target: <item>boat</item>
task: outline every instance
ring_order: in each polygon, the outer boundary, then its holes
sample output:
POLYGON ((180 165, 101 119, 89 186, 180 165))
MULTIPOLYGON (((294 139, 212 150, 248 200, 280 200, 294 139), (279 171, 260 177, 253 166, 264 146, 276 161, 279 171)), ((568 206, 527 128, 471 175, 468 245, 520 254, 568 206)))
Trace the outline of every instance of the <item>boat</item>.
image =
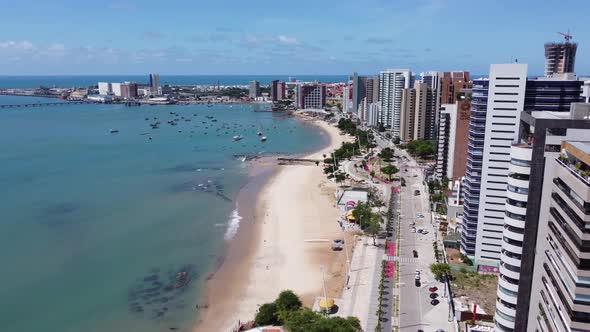
POLYGON ((120 131, 117 129, 110 129, 110 133, 117 133, 120 131))
POLYGON ((243 137, 241 135, 237 135, 233 137, 234 142, 235 141, 238 141, 242 139, 243 137))
POLYGON ((263 142, 264 142, 268 139, 267 138, 266 136, 262 136, 260 140, 263 142))
POLYGON ((261 136, 262 134, 261 130, 260 132, 259 130, 257 133, 258 136, 261 136))

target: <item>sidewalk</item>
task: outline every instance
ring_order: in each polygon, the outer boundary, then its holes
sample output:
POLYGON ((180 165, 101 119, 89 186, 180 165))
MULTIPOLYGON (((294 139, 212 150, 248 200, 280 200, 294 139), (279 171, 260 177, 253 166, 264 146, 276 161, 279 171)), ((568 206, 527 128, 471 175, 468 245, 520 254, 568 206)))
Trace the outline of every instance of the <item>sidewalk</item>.
POLYGON ((337 315, 341 317, 353 316, 359 318, 362 327, 364 331, 374 331, 376 324, 376 303, 374 310, 371 304, 377 300, 378 294, 372 294, 373 290, 377 288, 379 282, 381 263, 384 253, 384 248, 383 244, 378 247, 372 246, 372 238, 368 237, 360 237, 356 244, 351 260, 351 272, 348 287, 344 289, 341 297, 343 302, 342 306, 337 315), (374 323, 369 319, 373 317, 374 323), (373 329, 369 329, 371 325, 373 329))

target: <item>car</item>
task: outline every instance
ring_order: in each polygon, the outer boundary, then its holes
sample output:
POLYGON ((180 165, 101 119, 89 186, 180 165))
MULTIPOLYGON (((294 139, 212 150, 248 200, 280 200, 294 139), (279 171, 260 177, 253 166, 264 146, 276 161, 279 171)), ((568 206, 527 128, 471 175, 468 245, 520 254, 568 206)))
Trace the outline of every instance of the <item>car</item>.
POLYGON ((341 239, 334 239, 331 245, 331 249, 335 251, 343 250, 342 249, 342 245, 343 247, 344 241, 341 239))
POLYGON ((420 287, 421 285, 421 284, 420 280, 415 280, 415 285, 416 287, 420 287))
POLYGON ((417 233, 422 233, 425 231, 423 229, 419 229, 418 228, 417 233))
POLYGON ((415 190, 414 192, 414 196, 419 196, 420 195, 420 191, 419 190, 415 190))
POLYGON ((430 301, 431 305, 436 306, 438 304, 439 304, 440 301, 436 299, 434 299, 430 301))
POLYGON ((435 286, 431 287, 429 289, 430 292, 435 292, 439 289, 435 286))
POLYGON ((413 250, 413 256, 414 258, 418 258, 418 252, 415 250, 413 250))
POLYGON ((422 233, 424 235, 428 234, 429 232, 426 230, 422 230, 421 234, 422 233))
POLYGON ((418 272, 415 276, 415 280, 420 280, 420 275, 418 272))
POLYGON ((416 233, 416 228, 414 227, 413 226, 411 232, 414 233, 416 233))
POLYGON ((438 296, 438 294, 436 293, 432 293, 428 296, 432 299, 436 299, 438 296))

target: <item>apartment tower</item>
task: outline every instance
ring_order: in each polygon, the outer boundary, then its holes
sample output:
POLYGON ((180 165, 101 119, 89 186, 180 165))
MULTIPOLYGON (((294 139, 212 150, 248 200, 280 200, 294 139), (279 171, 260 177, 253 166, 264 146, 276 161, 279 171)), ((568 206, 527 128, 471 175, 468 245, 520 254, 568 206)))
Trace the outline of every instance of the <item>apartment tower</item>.
POLYGON ((412 79, 411 72, 407 69, 390 69, 380 73, 379 80, 379 94, 380 116, 379 122, 386 128, 392 132, 393 137, 400 137, 400 130, 402 102, 402 91, 411 87, 412 79))

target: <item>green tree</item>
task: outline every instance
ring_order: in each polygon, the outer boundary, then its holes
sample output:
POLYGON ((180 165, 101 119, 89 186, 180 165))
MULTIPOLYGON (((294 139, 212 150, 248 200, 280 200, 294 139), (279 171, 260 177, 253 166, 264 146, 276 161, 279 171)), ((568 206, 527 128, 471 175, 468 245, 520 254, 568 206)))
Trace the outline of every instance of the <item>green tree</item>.
POLYGON ((381 172, 387 175, 390 181, 391 181, 391 176, 399 172, 399 169, 395 166, 390 164, 381 168, 381 172))
POLYGON ((448 189, 449 179, 445 176, 444 176, 441 181, 441 185, 443 190, 444 190, 448 189))
POLYGON ((442 279, 443 275, 450 275, 451 271, 450 267, 448 264, 444 263, 434 263, 430 265, 430 269, 433 274, 434 274, 435 278, 435 279, 440 280, 442 279))
POLYGON ((273 302, 269 303, 264 303, 258 310, 255 317, 255 324, 258 326, 275 325, 279 322, 278 318, 277 305, 273 302))
POLYGON ((397 145, 400 144, 400 138, 398 137, 394 137, 393 142, 393 143, 397 145))
POLYGON ((365 232, 373 238, 373 245, 376 246, 376 238, 380 231, 381 230, 380 223, 381 220, 379 215, 373 214, 372 214, 365 229, 365 232))
POLYGON ((376 175, 374 170, 371 170, 370 173, 371 178, 374 178, 375 176, 376 175))
POLYGON ((278 297, 275 301, 278 311, 292 311, 301 308, 302 303, 296 294, 295 294, 290 290, 286 290, 281 292, 278 297))
POLYGON ((384 125, 380 122, 379 121, 377 130, 380 132, 385 132, 386 129, 385 129, 384 125))
POLYGON ((285 315, 284 326, 288 331, 293 332, 306 332, 311 331, 315 323, 321 319, 322 317, 308 308, 304 308, 302 309, 289 312, 285 315))
POLYGON ((394 156, 394 152, 392 149, 388 148, 384 148, 379 154, 379 158, 380 156, 383 160, 388 162, 392 160, 394 156))

